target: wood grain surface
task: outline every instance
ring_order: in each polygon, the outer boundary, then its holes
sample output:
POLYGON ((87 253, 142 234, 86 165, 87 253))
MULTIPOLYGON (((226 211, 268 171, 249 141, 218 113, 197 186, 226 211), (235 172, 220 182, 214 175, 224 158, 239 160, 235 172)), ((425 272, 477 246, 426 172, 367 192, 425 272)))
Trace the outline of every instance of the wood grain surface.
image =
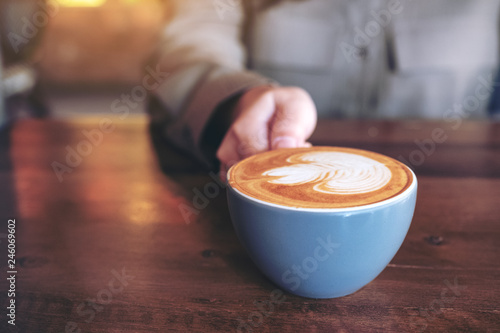
POLYGON ((411 228, 400 250, 386 269, 372 282, 354 294, 336 299, 318 300, 302 298, 281 291, 263 276, 251 261, 238 241, 229 219, 224 189, 215 174, 200 170, 178 152, 151 139, 146 118, 137 116, 122 120, 103 116, 72 121, 22 120, 1 136, 0 307, 0 332, 371 332, 500 332, 500 124, 481 122, 454 123, 414 121, 320 121, 312 140, 314 144, 365 148, 407 161, 416 172, 419 182, 417 206, 411 228), (8 305, 7 222, 8 218, 16 220, 16 326, 7 323, 6 309, 8 305), (204 200, 198 198, 208 185, 216 194, 204 200), (59 166, 59 178, 53 167, 59 166))

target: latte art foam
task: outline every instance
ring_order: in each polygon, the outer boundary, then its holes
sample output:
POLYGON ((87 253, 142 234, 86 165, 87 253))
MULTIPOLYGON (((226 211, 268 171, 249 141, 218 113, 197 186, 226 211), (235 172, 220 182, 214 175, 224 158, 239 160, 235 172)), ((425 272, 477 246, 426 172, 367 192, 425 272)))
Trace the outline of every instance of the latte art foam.
POLYGON ((293 155, 286 160, 293 165, 276 168, 263 172, 263 176, 280 177, 269 181, 276 184, 294 185, 318 183, 312 188, 316 191, 325 193, 340 194, 354 194, 365 193, 375 191, 386 185, 391 180, 391 171, 383 164, 372 159, 362 156, 350 153, 338 152, 313 152, 293 155))
POLYGON ((231 168, 228 174, 229 183, 231 187, 251 197, 274 204, 302 208, 341 208, 361 206, 383 201, 398 195, 403 192, 412 184, 413 178, 411 171, 402 163, 386 156, 375 153, 357 149, 334 147, 313 147, 309 148, 281 149, 255 155, 240 162, 231 168))

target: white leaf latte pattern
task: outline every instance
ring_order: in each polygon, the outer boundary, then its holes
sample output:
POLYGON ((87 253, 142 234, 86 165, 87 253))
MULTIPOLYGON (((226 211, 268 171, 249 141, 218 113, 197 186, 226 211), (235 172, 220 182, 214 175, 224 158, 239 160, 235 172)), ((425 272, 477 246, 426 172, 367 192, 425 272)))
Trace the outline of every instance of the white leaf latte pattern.
POLYGON ((280 177, 267 181, 271 183, 289 185, 312 184, 317 183, 314 187, 315 191, 334 194, 355 194, 366 193, 378 190, 388 184, 392 176, 391 171, 384 164, 367 157, 349 153, 339 152, 309 152, 311 153, 296 154, 289 157, 287 161, 294 164, 288 166, 280 167, 265 171, 262 176, 280 177))
POLYGON ((251 198, 278 205, 296 208, 311 208, 322 209, 359 207, 381 202, 405 192, 411 185, 414 179, 411 170, 402 163, 389 157, 373 152, 353 148, 339 147, 316 146, 307 148, 293 148, 270 150, 247 158, 231 167, 228 173, 228 183, 231 188, 251 198))

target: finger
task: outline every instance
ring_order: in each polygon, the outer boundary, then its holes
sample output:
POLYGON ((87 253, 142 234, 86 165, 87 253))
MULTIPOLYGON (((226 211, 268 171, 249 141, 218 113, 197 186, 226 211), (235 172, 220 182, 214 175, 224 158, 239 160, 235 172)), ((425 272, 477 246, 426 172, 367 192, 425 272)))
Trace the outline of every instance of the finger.
POLYGON ((220 145, 216 155, 221 163, 221 171, 226 171, 235 163, 251 155, 267 150, 269 146, 268 139, 268 124, 274 110, 274 100, 271 94, 266 93, 269 87, 257 88, 244 95, 239 102, 236 112, 237 116, 220 145))
POLYGON ((307 148, 308 148, 312 147, 312 143, 311 143, 307 141, 300 147, 307 148))
POLYGON ((276 111, 271 123, 270 136, 270 143, 271 149, 283 148, 302 147, 310 136, 315 128, 317 119, 317 114, 315 106, 311 98, 305 92, 299 91, 293 91, 293 95, 282 99, 278 97, 276 100, 277 104, 276 111))
POLYGON ((297 138, 292 136, 281 136, 277 137, 274 137, 271 142, 271 149, 288 148, 293 148, 300 147, 299 142, 297 138))
POLYGON ((218 149, 216 155, 220 162, 222 167, 224 167, 226 171, 235 163, 242 159, 238 152, 238 148, 239 142, 233 131, 229 130, 218 149))
POLYGON ((237 143, 236 149, 237 153, 240 158, 245 158, 254 154, 268 150, 269 146, 269 124, 275 112, 275 104, 273 92, 262 94, 255 98, 242 104, 243 109, 231 128, 236 139, 237 143))

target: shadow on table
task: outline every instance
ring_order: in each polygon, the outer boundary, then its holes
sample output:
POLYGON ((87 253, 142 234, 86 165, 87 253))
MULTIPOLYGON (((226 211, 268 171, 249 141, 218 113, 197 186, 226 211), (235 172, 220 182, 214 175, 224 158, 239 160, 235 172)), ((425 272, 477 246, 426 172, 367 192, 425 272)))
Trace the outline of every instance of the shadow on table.
POLYGON ((149 124, 149 130, 151 143, 158 159, 159 166, 163 172, 169 175, 183 173, 207 173, 211 170, 201 165, 198 161, 184 153, 183 151, 175 147, 166 139, 162 133, 162 127, 155 124, 149 124))
POLYGON ((208 248, 201 254, 205 257, 218 257, 225 261, 232 271, 236 273, 245 282, 246 286, 258 284, 270 292, 277 287, 264 276, 250 258, 239 242, 237 238, 230 220, 225 189, 225 185, 218 179, 219 175, 215 171, 203 166, 197 161, 172 145, 164 138, 159 127, 150 124, 150 140, 158 161, 159 166, 163 174, 175 183, 183 191, 181 195, 185 197, 190 207, 196 209, 196 205, 192 203, 197 193, 203 193, 206 184, 218 184, 220 191, 218 195, 213 198, 208 198, 207 209, 203 209, 193 222, 205 230, 204 235, 213 248, 208 248))

